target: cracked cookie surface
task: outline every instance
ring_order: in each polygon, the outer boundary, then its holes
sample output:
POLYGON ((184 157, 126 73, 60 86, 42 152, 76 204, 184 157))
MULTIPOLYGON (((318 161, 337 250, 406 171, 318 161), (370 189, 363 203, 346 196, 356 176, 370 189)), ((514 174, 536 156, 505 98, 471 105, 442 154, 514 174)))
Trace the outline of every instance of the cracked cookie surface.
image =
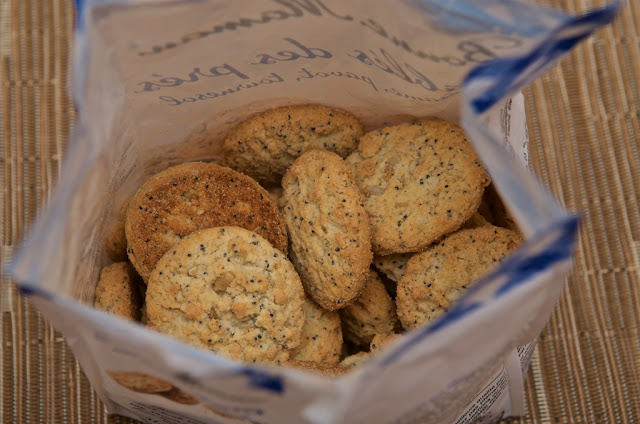
POLYGON ((290 258, 300 276, 306 292, 324 309, 335 310, 345 307, 356 298, 364 287, 372 258, 369 216, 362 205, 361 195, 354 181, 352 172, 348 165, 336 154, 326 151, 316 150, 303 154, 291 167, 283 179, 284 216, 291 242, 290 258))
POLYGON ((405 274, 398 283, 396 299, 399 317, 405 329, 411 329, 437 318, 447 311, 450 307, 474 281, 497 266, 500 260, 521 243, 521 237, 511 230, 488 225, 472 229, 461 230, 446 237, 423 252, 416 254, 409 260, 405 274))
POLYGON ((251 176, 264 185, 277 184, 290 166, 304 152, 315 149, 325 149, 344 157, 355 150, 359 138, 363 133, 363 127, 359 120, 349 113, 338 109, 315 105, 297 105, 277 108, 259 113, 248 118, 233 129, 223 143, 223 161, 225 165, 251 176))
POLYGON ((367 279, 366 286, 355 301, 340 311, 345 340, 361 347, 368 347, 376 334, 393 333, 398 323, 398 317, 396 311, 396 306, 379 277, 376 271, 371 270, 367 279))
POLYGON ((483 192, 490 180, 462 129, 451 123, 440 121, 433 121, 393 126, 370 132, 361 138, 357 151, 345 159, 353 169, 357 184, 364 196, 364 204, 371 218, 373 251, 378 255, 421 251, 440 237, 457 229, 474 214, 480 204, 483 192))
POLYGON ((163 256, 150 276, 146 297, 146 304, 149 327, 180 339, 189 344, 216 352, 233 359, 249 362, 264 361, 282 362, 288 360, 291 350, 299 345, 305 320, 303 307, 304 293, 300 280, 292 265, 280 251, 259 235, 238 227, 217 227, 199 231, 186 237, 176 244, 163 256))

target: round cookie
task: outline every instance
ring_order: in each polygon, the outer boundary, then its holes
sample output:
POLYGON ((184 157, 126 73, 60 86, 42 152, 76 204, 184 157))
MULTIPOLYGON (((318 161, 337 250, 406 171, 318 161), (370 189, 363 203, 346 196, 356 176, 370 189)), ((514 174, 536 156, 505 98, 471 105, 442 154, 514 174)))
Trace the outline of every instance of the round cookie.
POLYGON ((300 276, 306 291, 319 305, 328 310, 342 309, 356 298, 364 287, 372 256, 370 244, 370 225, 368 215, 361 203, 361 196, 355 184, 351 169, 338 155, 327 151, 315 150, 301 155, 286 173, 282 181, 284 192, 284 216, 290 238, 291 247, 290 258, 300 276))
POLYGON ((305 318, 305 322, 302 333, 302 340, 299 346, 291 351, 291 360, 327 363, 338 363, 340 360, 340 356, 342 348, 343 338, 341 326, 340 314, 336 311, 326 311, 309 298, 305 296, 304 308, 305 318))
MULTIPOLYGON (((382 256, 374 256, 373 261, 376 268, 392 281, 397 283, 404 274, 408 262, 415 253, 399 253, 382 256)), ((486 225, 490 225, 482 215, 476 212, 459 228, 462 229, 467 229, 474 228, 486 225)))
POLYGON ((457 229, 476 211, 481 201, 484 189, 490 182, 489 176, 483 168, 463 130, 454 124, 442 121, 426 122, 400 125, 373 131, 362 137, 357 150, 346 159, 353 169, 358 186, 365 197, 364 205, 371 218, 373 251, 378 255, 421 251, 440 237, 457 229))
POLYGON ((223 143, 223 161, 225 165, 251 176, 264 185, 279 184, 281 178, 296 159, 304 152, 315 149, 331 150, 344 158, 355 149, 359 138, 363 133, 363 127, 359 120, 349 113, 338 109, 315 105, 297 105, 277 108, 253 115, 234 128, 223 143))
POLYGON ((105 267, 101 272, 99 280, 95 290, 95 297, 94 306, 98 309, 102 310, 128 320, 140 321, 141 315, 142 300, 138 286, 141 284, 140 279, 132 265, 127 262, 120 262, 105 267))
POLYGON ((104 245, 105 251, 110 260, 114 262, 123 262, 127 260, 125 227, 126 213, 130 199, 129 197, 121 207, 119 211, 118 219, 109 224, 105 233, 105 241, 104 245))
POLYGON ((158 261, 169 248, 183 237, 191 233, 202 229, 225 225, 243 227, 264 237, 275 247, 286 254, 288 246, 286 232, 280 212, 267 191, 249 177, 228 168, 211 163, 192 162, 171 167, 151 177, 134 195, 128 207, 125 229, 128 245, 127 249, 129 258, 145 282, 158 261))
POLYGON ((521 242, 519 235, 510 230, 493 226, 485 226, 472 229, 461 230, 448 236, 425 251, 414 255, 408 263, 406 272, 398 284, 397 305, 399 317, 405 329, 411 329, 435 319, 447 311, 450 307, 472 283, 498 265, 498 262, 521 242))
POLYGON ((147 289, 146 306, 149 327, 180 339, 189 344, 214 351, 229 358, 245 361, 287 361, 291 350, 299 345, 304 323, 304 290, 293 267, 283 254, 259 235, 238 227, 216 227, 195 232, 175 244, 160 260, 150 276, 147 289))
POLYGON ((345 340, 349 341, 361 347, 368 347, 376 334, 393 333, 398 321, 395 304, 389 295, 384 285, 378 276, 376 271, 371 270, 367 279, 366 286, 358 298, 351 304, 340 311, 344 336, 345 340))
POLYGON ((107 374, 117 383, 133 391, 148 394, 154 394, 168 391, 172 389, 173 385, 169 382, 143 373, 127 371, 107 371, 107 374))

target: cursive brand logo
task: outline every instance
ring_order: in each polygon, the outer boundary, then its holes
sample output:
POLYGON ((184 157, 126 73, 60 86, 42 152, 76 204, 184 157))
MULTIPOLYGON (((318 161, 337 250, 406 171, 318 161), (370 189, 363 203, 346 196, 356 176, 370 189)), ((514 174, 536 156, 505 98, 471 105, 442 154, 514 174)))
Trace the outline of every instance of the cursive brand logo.
POLYGON ((376 34, 390 41, 396 46, 417 57, 436 63, 441 63, 453 66, 463 66, 469 63, 479 63, 492 58, 496 56, 491 49, 499 50, 519 47, 523 43, 519 39, 505 35, 493 35, 475 39, 480 41, 461 41, 457 47, 459 55, 443 54, 436 54, 417 49, 411 46, 408 42, 388 33, 381 24, 371 18, 360 22, 362 25, 371 30, 376 34))
POLYGON ((341 15, 328 8, 322 0, 272 0, 283 8, 272 10, 267 10, 260 12, 258 17, 249 18, 243 17, 215 25, 210 28, 201 30, 184 35, 178 40, 171 42, 167 42, 161 45, 153 45, 150 50, 138 52, 138 55, 142 56, 158 54, 164 51, 176 48, 192 41, 207 37, 227 31, 250 28, 255 25, 266 24, 273 21, 281 21, 293 18, 304 16, 305 12, 315 16, 320 16, 327 14, 335 18, 347 21, 352 21, 353 17, 346 15, 341 15))
POLYGON ((158 78, 157 80, 149 81, 144 81, 136 84, 142 87, 142 88, 134 93, 139 93, 151 91, 156 91, 166 87, 175 87, 187 83, 193 83, 199 81, 203 77, 209 78, 230 75, 234 75, 241 79, 246 79, 250 78, 230 65, 226 64, 224 65, 211 67, 208 71, 202 71, 199 67, 193 68, 193 71, 183 78, 173 76, 171 77, 164 77, 158 74, 152 74, 153 77, 158 78))
POLYGON ((447 92, 455 90, 458 87, 452 87, 448 86, 440 87, 420 71, 408 63, 399 63, 393 56, 383 49, 379 49, 379 53, 372 50, 366 52, 359 50, 355 50, 350 56, 364 64, 369 66, 373 66, 381 70, 397 77, 409 83, 415 84, 430 92, 443 91, 447 92))

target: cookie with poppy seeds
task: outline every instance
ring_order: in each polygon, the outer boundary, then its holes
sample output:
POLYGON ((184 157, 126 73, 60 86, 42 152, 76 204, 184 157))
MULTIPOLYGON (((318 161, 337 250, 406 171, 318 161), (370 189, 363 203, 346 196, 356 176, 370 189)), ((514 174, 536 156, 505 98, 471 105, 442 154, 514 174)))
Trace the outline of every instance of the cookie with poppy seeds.
POLYGON ((463 130, 454 124, 442 120, 392 126, 370 132, 361 138, 356 152, 352 153, 346 160, 353 169, 357 184, 364 196, 364 205, 371 218, 372 230, 372 248, 375 254, 383 255, 421 251, 442 236, 456 230, 474 214, 481 202, 484 189, 490 182, 489 176, 482 166, 463 130))
POLYGON ((233 359, 248 362, 283 362, 289 359, 290 351, 299 345, 305 320, 303 305, 304 301, 304 290, 295 269, 282 252, 276 249, 264 238, 243 228, 226 226, 200 230, 185 237, 173 246, 159 261, 150 276, 146 294, 146 306, 149 328, 170 335, 194 346, 210 350, 233 359))
POLYGON ((319 149, 329 150, 344 158, 355 150, 359 138, 363 133, 363 126, 357 118, 348 112, 333 108, 317 105, 297 105, 276 108, 259 113, 248 118, 235 127, 226 138, 223 145, 223 161, 225 165, 251 176, 264 185, 279 184, 280 180, 287 170, 301 154, 310 150, 319 149))
POLYGON ((234 170, 211 163, 191 162, 171 167, 151 177, 133 196, 128 207, 125 226, 129 259, 145 282, 158 261, 174 244, 187 235, 202 229, 226 225, 241 227, 254 232, 266 238, 275 248, 286 254, 288 248, 286 230, 279 210, 267 191, 249 177, 234 170))
POLYGON ((342 348, 343 338, 340 315, 338 311, 328 311, 319 306, 307 296, 305 296, 304 308, 305 314, 305 323, 303 327, 302 338, 300 345, 291 352, 291 359, 299 361, 309 361, 323 363, 339 363, 342 348))
POLYGON ((372 257, 369 217, 362 204, 361 195, 355 183, 351 169, 338 155, 327 151, 315 150, 301 155, 287 172, 282 181, 283 189, 283 212, 290 238, 291 249, 290 258, 300 276, 306 291, 319 305, 328 310, 336 310, 344 307, 353 301, 364 288, 372 257))
POLYGON ((426 250, 413 256, 408 262, 406 272, 398 283, 396 303, 399 317, 405 329, 411 329, 435 319, 444 314, 471 284, 490 271, 511 251, 521 243, 520 235, 510 230, 493 226, 483 226, 478 228, 461 230, 446 237, 426 250))
POLYGON ((127 262, 119 262, 106 267, 101 271, 100 278, 95 290, 95 297, 94 306, 98 309, 102 310, 128 320, 140 321, 141 316, 142 298, 138 287, 141 283, 140 278, 131 264, 127 262))
POLYGON ((366 285, 362 292, 355 301, 340 311, 344 336, 345 339, 361 347, 368 347, 376 334, 393 333, 398 324, 398 317, 396 311, 396 306, 379 277, 376 271, 370 270, 366 285))

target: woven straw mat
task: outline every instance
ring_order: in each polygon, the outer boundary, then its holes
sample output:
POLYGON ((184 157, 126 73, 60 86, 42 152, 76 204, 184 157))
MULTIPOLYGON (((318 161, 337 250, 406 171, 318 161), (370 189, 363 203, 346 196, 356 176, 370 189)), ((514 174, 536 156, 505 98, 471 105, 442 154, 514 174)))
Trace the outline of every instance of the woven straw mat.
MULTIPOLYGON (((565 61, 525 90, 532 165, 541 179, 568 209, 581 212, 584 218, 573 270, 562 298, 539 341, 526 382, 527 416, 507 421, 513 423, 640 423, 640 414, 640 232, 640 155, 637 141, 640 137, 640 42, 640 2, 630 0, 616 22, 580 45, 565 61)), ((67 94, 68 68, 74 17, 72 0, 0 0, 0 180, 2 187, 0 194, 0 258, 3 263, 10 259, 19 242, 50 196, 58 175, 75 116, 73 105, 67 94)), ((18 293, 4 274, 0 289, 1 423, 131 423, 127 418, 108 417, 62 337, 18 293)), ((582 0, 558 0, 551 5, 572 12, 585 11, 601 2, 582 0)))

